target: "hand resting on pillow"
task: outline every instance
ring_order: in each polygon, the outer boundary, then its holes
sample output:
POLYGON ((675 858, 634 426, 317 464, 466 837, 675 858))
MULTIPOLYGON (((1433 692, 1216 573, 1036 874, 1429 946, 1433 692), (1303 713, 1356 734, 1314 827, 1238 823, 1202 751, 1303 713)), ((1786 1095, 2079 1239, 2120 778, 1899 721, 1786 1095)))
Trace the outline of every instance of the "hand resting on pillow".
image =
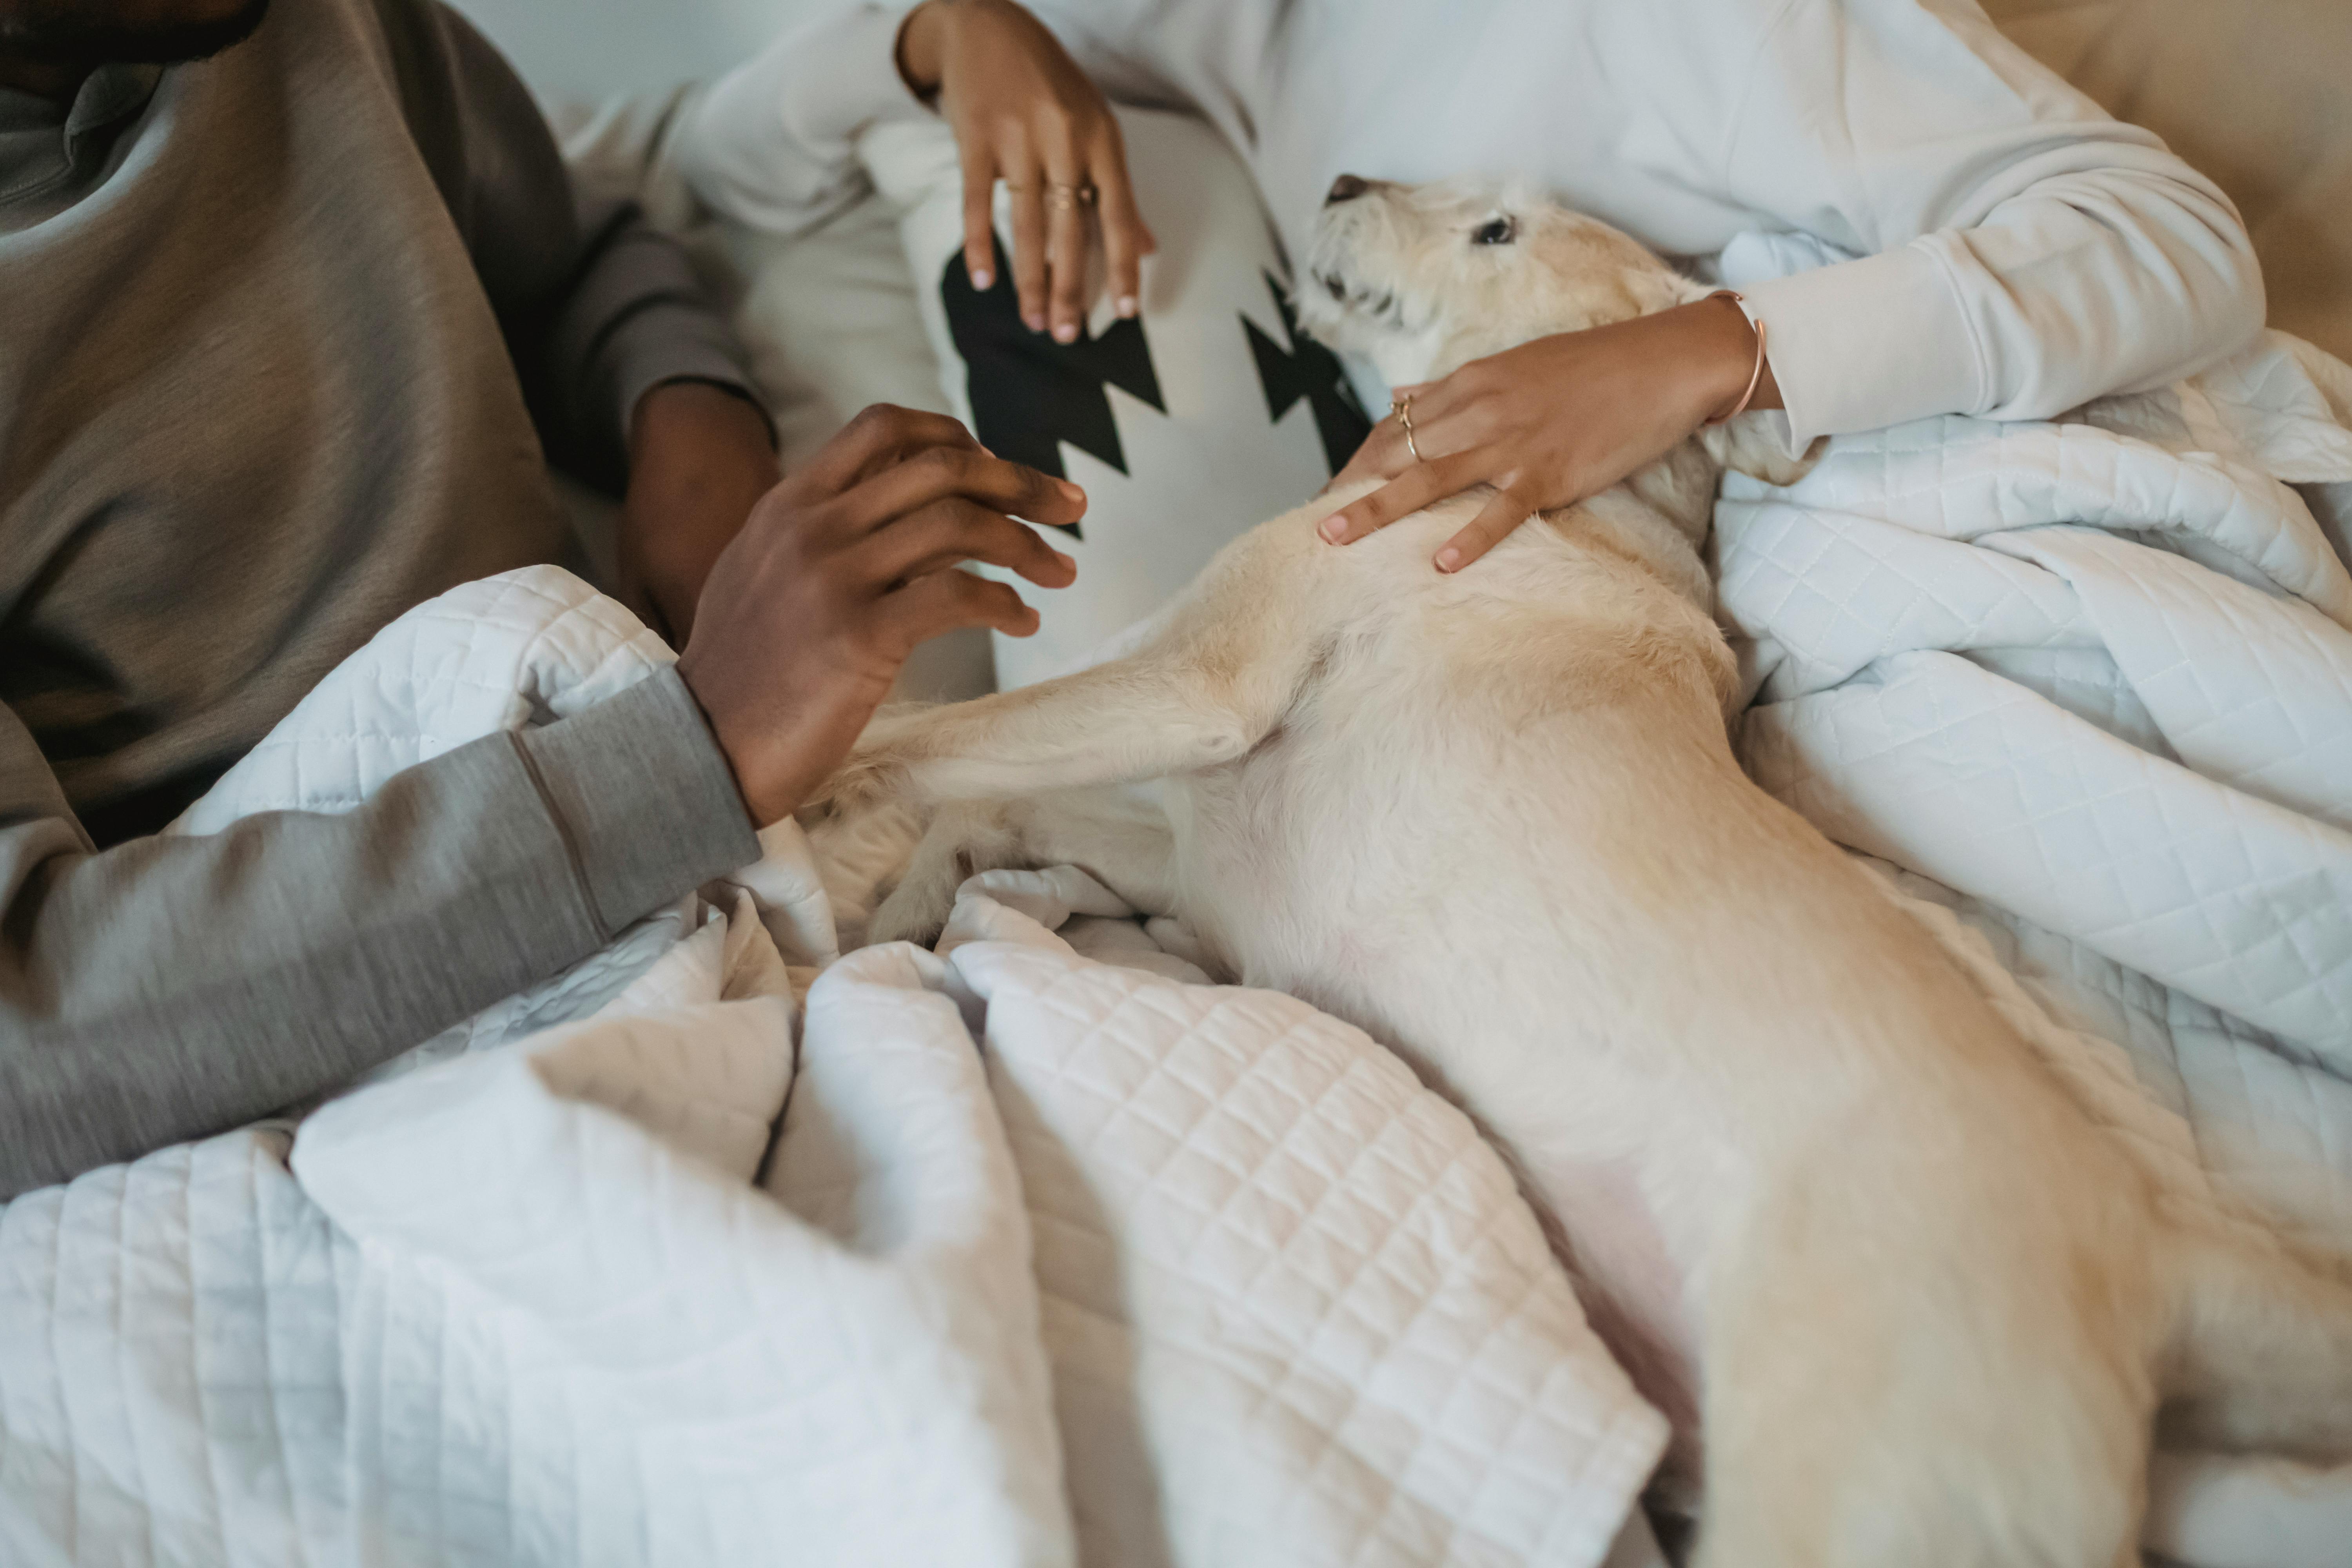
POLYGON ((1086 286, 1091 209, 1096 212, 1118 315, 1133 318, 1140 307, 1140 258, 1157 247, 1134 203, 1118 126, 1104 96, 1045 26, 1012 0, 929 0, 909 14, 899 33, 897 56, 901 75, 919 98, 934 99, 956 135, 965 185, 965 261, 975 289, 993 285, 993 184, 1002 177, 1013 195, 1013 266, 1022 317, 1032 331, 1051 329, 1057 342, 1075 342, 1089 300, 1086 286))

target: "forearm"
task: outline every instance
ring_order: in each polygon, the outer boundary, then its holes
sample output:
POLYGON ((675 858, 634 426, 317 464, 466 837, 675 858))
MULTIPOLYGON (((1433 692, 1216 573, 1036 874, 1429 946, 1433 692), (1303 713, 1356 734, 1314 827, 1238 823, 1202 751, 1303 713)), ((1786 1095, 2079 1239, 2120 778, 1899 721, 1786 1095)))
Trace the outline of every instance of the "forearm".
POLYGON ((899 77, 893 51, 908 5, 857 5, 782 35, 757 57, 716 80, 689 106, 677 144, 679 166, 703 202, 730 219, 787 237, 816 227, 863 195, 868 187, 854 154, 856 138, 867 126, 884 120, 917 117, 928 112, 899 77))
MULTIPOLYGON (((873 123, 925 116, 929 110, 909 83, 933 75, 901 52, 902 29, 916 3, 872 0, 782 36, 759 56, 713 82, 691 106, 677 144, 679 164, 702 201, 724 216, 761 230, 791 237, 819 226, 865 193, 868 186, 854 155, 857 137, 873 123)), ((1183 101, 1181 88, 1150 58, 1151 6, 1130 0, 1093 0, 1077 5, 1045 4, 1029 6, 1083 70, 1114 96, 1159 102, 1183 101)), ((1175 26, 1181 36, 1205 30, 1196 22, 1175 26)), ((1235 52, 1248 54, 1247 38, 1235 37, 1235 52)))
POLYGON ((656 386, 639 400, 632 421, 628 488, 619 540, 621 595, 675 646, 682 647, 692 629, 695 609, 713 564, 741 527, 753 506, 782 477, 770 426, 763 413, 724 390, 698 382, 674 382, 656 386))
POLYGON ((484 1006, 587 955, 624 925, 712 877, 757 858, 757 845, 726 764, 678 678, 667 671, 588 712, 533 732, 495 735, 406 771, 350 814, 268 813, 211 837, 144 838, 91 855, 65 817, 34 816, 0 828, 0 1196, 240 1122, 339 1084, 484 1006))
POLYGON ((605 202, 582 213, 585 237, 545 337, 517 352, 533 353, 553 448, 569 456, 583 476, 619 492, 628 481, 640 414, 649 394, 669 383, 689 382, 723 389, 759 422, 759 444, 772 450, 772 431, 749 371, 748 356, 676 242, 652 229, 634 204, 605 202))

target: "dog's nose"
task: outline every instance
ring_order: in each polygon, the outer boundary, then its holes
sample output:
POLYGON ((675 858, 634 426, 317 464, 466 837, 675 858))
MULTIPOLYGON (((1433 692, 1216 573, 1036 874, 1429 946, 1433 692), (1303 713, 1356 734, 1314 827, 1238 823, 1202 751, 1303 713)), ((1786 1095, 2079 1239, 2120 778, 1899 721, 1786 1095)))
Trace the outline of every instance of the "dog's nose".
POLYGON ((1334 181, 1327 195, 1327 205, 1335 205, 1354 199, 1365 194, 1370 187, 1369 181, 1350 174, 1342 174, 1334 181))

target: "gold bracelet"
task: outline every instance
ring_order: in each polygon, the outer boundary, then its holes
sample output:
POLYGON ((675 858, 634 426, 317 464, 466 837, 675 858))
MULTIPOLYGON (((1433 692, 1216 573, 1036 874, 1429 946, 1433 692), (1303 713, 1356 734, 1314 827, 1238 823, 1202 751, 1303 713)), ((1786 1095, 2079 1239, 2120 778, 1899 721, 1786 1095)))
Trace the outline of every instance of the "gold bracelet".
POLYGON ((1760 383, 1761 374, 1766 363, 1766 324, 1761 320, 1748 316, 1744 309, 1744 296, 1731 289, 1718 289, 1707 295, 1706 299, 1727 298, 1741 307, 1743 318, 1748 320, 1756 337, 1756 353, 1750 377, 1738 401, 1727 412, 1706 419, 1703 428, 1725 424, 1746 411, 1760 383))

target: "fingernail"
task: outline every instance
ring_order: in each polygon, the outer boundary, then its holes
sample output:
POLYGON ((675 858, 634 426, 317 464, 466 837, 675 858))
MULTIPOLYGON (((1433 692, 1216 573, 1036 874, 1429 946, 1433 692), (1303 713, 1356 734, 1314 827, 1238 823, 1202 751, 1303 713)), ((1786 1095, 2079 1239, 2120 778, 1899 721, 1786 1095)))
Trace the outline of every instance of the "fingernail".
POLYGON ((1065 480, 1055 480, 1056 484, 1066 498, 1073 501, 1083 501, 1086 498, 1083 489, 1072 482, 1065 480))
POLYGON ((1046 325, 1045 318, 1042 312, 1024 314, 1024 323, 1031 331, 1043 331, 1046 325))
POLYGON ((984 268, 972 272, 971 279, 972 286, 976 291, 985 291, 993 286, 993 275, 992 271, 984 268))
POLYGON ((1076 564, 1075 559, 1066 553, 1056 551, 1055 554, 1059 562, 1065 568, 1075 572, 1076 564))
POLYGON ((1435 566, 1441 573, 1450 573, 1455 570, 1460 562, 1460 552, 1450 546, 1441 550, 1435 557, 1435 566))
POLYGON ((1078 335, 1078 329, 1075 323, 1066 322, 1056 326, 1052 334, 1057 342, 1066 344, 1074 342, 1078 335))
POLYGON ((1334 513, 1320 525, 1318 531, 1325 540, 1335 543, 1340 542, 1346 531, 1346 522, 1343 514, 1334 513))
POLYGON ((1116 312, 1120 319, 1131 319, 1138 315, 1139 308, 1139 300, 1134 296, 1120 296, 1116 303, 1116 312))

